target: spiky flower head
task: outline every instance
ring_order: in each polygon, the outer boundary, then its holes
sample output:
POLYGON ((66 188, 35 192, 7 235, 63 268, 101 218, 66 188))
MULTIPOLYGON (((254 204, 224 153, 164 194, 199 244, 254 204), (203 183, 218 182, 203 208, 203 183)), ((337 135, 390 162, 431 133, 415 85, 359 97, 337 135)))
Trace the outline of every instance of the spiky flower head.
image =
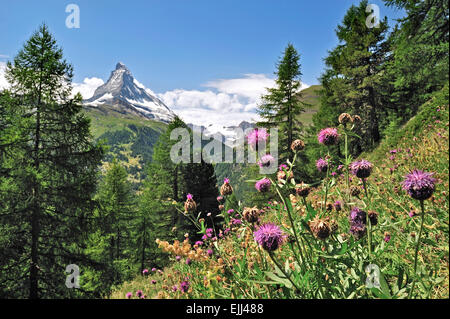
POLYGON ((320 131, 318 135, 318 139, 319 143, 329 146, 337 144, 338 140, 339 140, 339 136, 338 132, 336 128, 325 128, 320 131))
POLYGON ((354 175, 361 179, 369 177, 372 171, 373 165, 372 163, 364 159, 361 159, 350 164, 350 169, 353 175, 354 175))
POLYGON ((357 124, 361 123, 362 120, 360 116, 358 115, 354 115, 353 117, 353 121, 356 125, 357 124))
POLYGON ((256 223, 258 220, 260 214, 260 210, 255 206, 251 208, 247 207, 245 207, 243 211, 243 217, 247 222, 252 223, 256 223))
POLYGON ((350 214, 349 219, 351 223, 358 223, 360 222, 364 224, 366 223, 366 212, 355 206, 351 211, 350 214))
POLYGON ((248 145, 254 149, 257 149, 259 144, 263 142, 265 143, 266 142, 269 135, 266 130, 267 129, 261 128, 256 128, 250 132, 247 136, 247 139, 248 145))
POLYGON ((313 220, 308 223, 311 230, 315 237, 319 239, 325 239, 329 237, 331 233, 331 227, 329 221, 326 219, 319 219, 317 215, 313 220))
POLYGON ((341 201, 338 200, 334 202, 333 206, 336 211, 340 211, 342 209, 342 205, 341 201))
POLYGON ((127 299, 131 299, 132 295, 132 293, 131 292, 127 292, 126 295, 126 297, 127 299))
POLYGON ((432 177, 435 173, 426 172, 418 169, 414 169, 413 171, 406 175, 402 184, 404 190, 406 190, 411 197, 418 200, 425 200, 429 198, 433 193, 435 189, 435 185, 436 179, 432 177))
POLYGON ((350 188, 350 194, 353 196, 357 197, 360 193, 361 191, 359 187, 354 185, 353 184, 350 188))
POLYGON ((305 182, 300 182, 302 183, 296 185, 295 187, 296 194, 302 197, 306 198, 309 194, 311 190, 310 186, 304 183, 305 182))
POLYGON ((193 212, 196 211, 197 205, 193 199, 193 195, 191 194, 187 194, 187 199, 184 205, 185 211, 187 213, 193 212))
POLYGON ((275 162, 275 161, 274 157, 270 154, 265 154, 267 155, 262 156, 260 160, 258 161, 258 165, 262 168, 266 167, 270 167, 271 165, 271 163, 275 162))
POLYGON ((305 144, 302 140, 298 139, 296 140, 294 140, 291 144, 291 150, 295 152, 300 151, 301 151, 305 148, 305 144))
POLYGON ((269 191, 270 187, 271 187, 271 183, 270 179, 266 178, 264 178, 256 182, 255 187, 258 191, 259 192, 265 192, 269 191))
POLYGON ((268 223, 260 226, 256 232, 254 232, 254 238, 257 243, 264 249, 269 252, 275 251, 282 244, 286 238, 286 236, 278 226, 272 223, 268 223))
POLYGON ((346 113, 342 113, 342 115, 341 113, 338 119, 339 123, 343 124, 345 126, 349 123, 353 122, 352 116, 350 114, 346 113))
POLYGON ((369 210, 368 215, 371 225, 375 226, 376 224, 377 226, 378 220, 378 215, 380 215, 376 212, 374 211, 370 211, 369 210))
POLYGON ((326 159, 320 158, 316 161, 316 166, 319 171, 323 173, 327 171, 328 169, 328 161, 326 159))
POLYGON ((229 182, 230 182, 228 178, 226 178, 225 177, 224 182, 220 189, 220 194, 223 196, 231 195, 233 193, 233 189, 229 182))
POLYGON ((184 294, 185 293, 189 290, 190 284, 188 281, 184 281, 180 283, 180 292, 181 290, 184 294))

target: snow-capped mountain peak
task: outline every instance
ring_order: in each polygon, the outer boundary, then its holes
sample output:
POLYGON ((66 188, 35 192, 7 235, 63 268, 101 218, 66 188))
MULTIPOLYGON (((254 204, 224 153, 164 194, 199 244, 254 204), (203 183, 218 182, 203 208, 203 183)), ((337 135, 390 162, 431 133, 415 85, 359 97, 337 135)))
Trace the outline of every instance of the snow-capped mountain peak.
POLYGON ((176 116, 151 90, 147 88, 135 79, 127 67, 122 62, 118 62, 115 69, 111 74, 107 82, 96 89, 92 97, 84 101, 84 104, 92 106, 109 105, 119 108, 125 112, 138 114, 147 118, 163 122, 169 122, 176 116))

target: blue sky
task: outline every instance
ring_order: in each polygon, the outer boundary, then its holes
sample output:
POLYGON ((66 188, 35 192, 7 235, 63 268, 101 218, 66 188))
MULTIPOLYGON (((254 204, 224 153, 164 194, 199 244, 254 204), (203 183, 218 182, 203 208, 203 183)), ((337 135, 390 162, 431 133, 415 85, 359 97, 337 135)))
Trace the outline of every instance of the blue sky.
MULTIPOLYGON (((47 0, 35 1, 0 0, 0 63, 14 56, 41 22, 45 22, 64 50, 65 58, 74 65, 75 73, 74 82, 81 83, 87 78, 96 78, 106 80, 118 61, 124 62, 137 79, 147 87, 160 94, 174 90, 199 91, 209 90, 220 92, 218 86, 207 87, 212 83, 225 83, 219 81, 237 79, 249 79, 249 74, 273 78, 276 62, 288 42, 292 42, 301 55, 302 82, 310 85, 317 84, 323 69, 323 59, 337 43, 334 31, 351 5, 360 2, 349 0, 305 1, 269 0, 219 0, 99 1, 74 0, 70 1, 47 0), (65 25, 67 14, 64 9, 71 3, 77 4, 80 9, 80 29, 68 29, 65 25)), ((381 16, 387 16, 391 26, 395 23, 394 19, 402 16, 402 12, 391 8, 386 8, 380 0, 370 0, 380 7, 381 16)))

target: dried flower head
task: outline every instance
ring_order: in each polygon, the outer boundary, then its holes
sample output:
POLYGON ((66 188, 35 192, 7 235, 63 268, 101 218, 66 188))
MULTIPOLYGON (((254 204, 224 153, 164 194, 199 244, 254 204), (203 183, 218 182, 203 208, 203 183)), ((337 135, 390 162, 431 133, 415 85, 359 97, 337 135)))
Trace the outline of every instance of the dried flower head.
POLYGON ((187 199, 184 205, 185 211, 188 212, 194 212, 197 208, 197 206, 194 200, 193 201, 193 196, 191 194, 187 194, 187 199))
POLYGON ((247 222, 251 223, 255 223, 257 222, 260 215, 260 210, 255 206, 251 208, 247 207, 245 207, 243 211, 243 217, 247 222))
POLYGON ((361 123, 362 120, 360 116, 358 115, 354 115, 353 117, 353 121, 356 125, 357 124, 361 123))
POLYGON ((225 177, 223 185, 221 186, 220 191, 221 195, 224 196, 231 195, 233 193, 233 189, 231 185, 229 183, 229 179, 225 177))
POLYGON ((307 197, 311 190, 310 186, 302 182, 299 184, 297 184, 295 189, 297 194, 298 195, 305 198, 306 197, 307 197))
POLYGON ((373 211, 369 211, 368 214, 369 219, 371 224, 372 225, 374 226, 378 224, 378 216, 379 214, 377 212, 373 211))
POLYGON ((305 143, 301 140, 299 139, 295 139, 291 144, 291 150, 294 152, 302 151, 305 147, 305 143))
POLYGON ((331 233, 331 228, 329 223, 328 220, 324 219, 319 219, 317 215, 313 220, 308 223, 312 233, 313 233, 316 238, 321 239, 325 239, 329 237, 331 233))
POLYGON ((352 116, 350 114, 346 113, 342 113, 342 115, 341 113, 338 119, 339 123, 343 124, 345 126, 349 123, 353 122, 352 116))
POLYGON ((360 193, 361 191, 359 187, 354 185, 353 184, 350 188, 350 194, 353 196, 357 197, 360 193))

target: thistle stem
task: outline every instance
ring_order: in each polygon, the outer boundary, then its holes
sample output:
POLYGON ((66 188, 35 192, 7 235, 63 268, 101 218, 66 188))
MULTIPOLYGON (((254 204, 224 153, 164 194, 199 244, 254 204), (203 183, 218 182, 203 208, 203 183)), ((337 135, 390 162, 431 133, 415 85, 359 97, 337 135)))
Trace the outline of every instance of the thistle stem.
POLYGON ((420 200, 421 210, 422 211, 420 231, 419 232, 419 236, 418 236, 415 250, 414 269, 414 277, 411 289, 408 296, 408 299, 411 298, 413 291, 415 287, 416 277, 417 265, 418 257, 418 253, 421 240, 421 236, 423 231, 424 219, 425 214, 424 201, 422 200, 420 200))
POLYGON ((297 292, 301 292, 300 288, 296 285, 296 283, 292 280, 290 276, 284 269, 277 261, 275 257, 274 257, 272 252, 269 252, 269 256, 270 256, 272 260, 275 264, 281 271, 292 284, 295 288, 296 288, 297 292))

